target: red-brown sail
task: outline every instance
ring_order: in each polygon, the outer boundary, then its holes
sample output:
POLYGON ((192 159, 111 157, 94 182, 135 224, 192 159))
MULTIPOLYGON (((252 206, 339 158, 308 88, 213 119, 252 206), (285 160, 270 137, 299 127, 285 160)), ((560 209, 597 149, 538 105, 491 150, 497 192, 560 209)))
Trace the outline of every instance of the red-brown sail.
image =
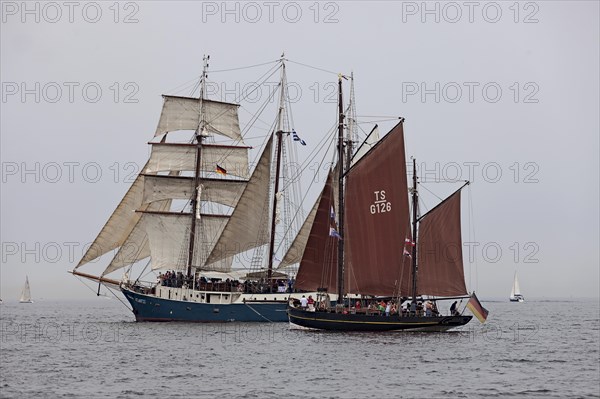
POLYGON ((411 282, 411 258, 404 255, 405 238, 410 237, 410 225, 404 143, 402 122, 397 125, 348 172, 346 185, 345 204, 346 225, 345 230, 345 283, 347 292, 368 295, 408 295, 411 282))
POLYGON ((460 201, 460 190, 454 194, 424 216, 420 223, 419 229, 418 254, 418 271, 417 278, 418 294, 437 296, 455 296, 467 294, 464 276, 462 250, 460 201))
POLYGON ((337 288, 337 268, 338 238, 330 235, 330 229, 336 225, 331 215, 331 211, 334 207, 334 203, 332 181, 332 173, 329 173, 325 186, 321 194, 319 203, 315 217, 296 278, 295 287, 303 290, 314 291, 320 288, 327 288, 327 292, 334 292, 337 288))

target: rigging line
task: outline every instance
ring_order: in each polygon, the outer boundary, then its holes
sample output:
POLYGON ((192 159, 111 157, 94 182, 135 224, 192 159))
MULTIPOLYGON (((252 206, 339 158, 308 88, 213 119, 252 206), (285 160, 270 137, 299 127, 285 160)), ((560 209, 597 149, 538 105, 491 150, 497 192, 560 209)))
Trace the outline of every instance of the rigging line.
MULTIPOLYGON (((122 303, 125 307, 131 311, 132 309, 123 302, 106 284, 99 283, 101 284, 108 290, 109 290, 114 297, 122 303)), ((85 286, 89 289, 96 295, 97 295, 97 291, 96 290, 91 288, 80 276, 74 276, 85 286)), ((107 295, 104 294, 100 296, 103 296, 109 298, 107 295)))
POLYGON ((216 70, 210 71, 211 75, 213 73, 217 73, 233 71, 234 71, 253 68, 270 64, 280 62, 280 59, 276 59, 278 60, 270 61, 258 64, 247 66, 233 68, 227 69, 216 70))
MULTIPOLYGON (((74 274, 73 274, 84 286, 94 293, 94 295, 98 296, 97 294, 97 290, 94 289, 89 286, 82 278, 83 277, 78 276, 74 274)), ((105 296, 104 294, 101 296, 105 296)))
POLYGON ((250 114, 251 118, 244 128, 241 133, 242 139, 254 125, 258 121, 262 123, 266 126, 273 126, 273 123, 268 123, 260 118, 260 117, 267 107, 277 91, 274 90, 268 98, 253 115, 250 110, 243 106, 241 106, 242 109, 250 114))
POLYGON ((324 69, 319 67, 313 66, 295 61, 287 59, 288 62, 299 65, 309 68, 332 74, 333 74, 337 76, 341 73, 324 69))
MULTIPOLYGON (((468 196, 469 200, 469 207, 471 226, 473 234, 473 238, 472 236, 473 241, 472 242, 476 241, 476 236, 474 220, 474 212, 473 207, 472 194, 470 184, 469 186, 469 192, 468 196)), ((475 270, 475 287, 477 291, 479 287, 478 284, 478 267, 477 256, 474 256, 475 270)))
POLYGON ((455 179, 443 179, 435 177, 433 177, 429 180, 428 181, 426 177, 420 180, 420 182, 425 184, 436 183, 456 183, 463 182, 463 183, 467 182, 467 180, 455 179))
POLYGON ((202 82, 202 78, 197 81, 196 82, 190 91, 190 97, 192 97, 196 91, 197 89, 198 91, 202 82))
POLYGON ((443 199, 430 190, 429 190, 421 181, 420 186, 433 195, 441 201, 443 200, 443 199))
POLYGON ((268 322, 273 323, 273 322, 274 321, 270 320, 257 311, 251 306, 248 304, 244 302, 245 305, 254 312, 268 322))
MULTIPOLYGON (((373 129, 371 128, 368 132, 362 128, 361 124, 371 124, 371 122, 358 122, 358 121, 355 117, 354 122, 355 124, 358 129, 362 132, 366 140, 366 136, 367 136, 371 133, 373 129)), ((364 141, 364 140, 365 139, 361 140, 364 141)))
POLYGON ((172 89, 165 91, 168 92, 174 92, 185 89, 185 88, 189 86, 190 86, 193 82, 196 86, 201 78, 202 77, 195 77, 195 78, 181 84, 172 89))
POLYGON ((132 311, 132 308, 129 306, 115 294, 111 288, 105 285, 105 286, 118 301, 122 304, 128 309, 131 311, 132 311))
MULTIPOLYGON (((145 278, 148 274, 152 272, 152 270, 151 270, 147 273, 144 276, 143 274, 151 263, 151 260, 149 259, 143 269, 140 273, 136 280, 135 279, 134 285, 138 283, 139 282, 141 278, 145 278)), ((129 270, 132 272, 133 270, 134 269, 129 270)), ((131 266, 133 267, 133 263, 131 266)))
MULTIPOLYGON (((300 176, 304 170, 309 166, 311 161, 319 154, 322 148, 322 144, 331 136, 332 130, 336 128, 337 124, 336 122, 335 126, 329 129, 327 134, 323 136, 323 137, 317 144, 313 150, 309 153, 308 157, 300 166, 298 173, 300 176)), ((325 154, 327 154, 332 145, 333 141, 328 145, 325 154)), ((291 183, 288 183, 284 188, 286 190, 291 183)))
POLYGON ((378 123, 392 121, 396 121, 402 118, 396 118, 380 119, 364 121, 358 121, 355 117, 355 122, 357 125, 366 124, 378 123))
MULTIPOLYGON (((284 233, 284 238, 288 234, 292 224, 296 219, 296 217, 300 214, 300 210, 301 206, 305 201, 311 188, 316 182, 314 178, 312 178, 308 188, 305 193, 291 221, 290 226, 287 227, 284 233)), ((318 166, 322 166, 332 145, 336 140, 334 136, 330 141, 330 143, 325 152, 318 166)), ((277 247, 276 252, 280 250, 282 244, 281 241, 277 247)), ((312 159, 314 159, 319 152, 316 152, 312 159)), ((300 172, 301 172, 305 169, 303 168, 300 172)), ((328 136, 326 134, 325 138, 328 136)), ((303 227, 301 225, 300 229, 303 227)))
MULTIPOLYGON (((264 140, 266 137, 270 136, 270 134, 266 134, 264 135, 254 136, 248 137, 244 137, 244 138, 246 141, 251 140, 256 140, 260 139, 264 140)), ((215 140, 214 144, 222 144, 230 142, 228 140, 224 140, 220 141, 215 140)), ((269 129, 265 128, 263 129, 266 131, 269 129)))
POLYGON ((400 119, 403 117, 398 116, 386 115, 357 115, 356 118, 390 118, 396 120, 396 119, 400 119))
MULTIPOLYGON (((142 244, 139 249, 135 257, 136 261, 130 264, 127 272, 129 273, 133 272, 133 265, 137 262, 142 260, 144 258, 139 258, 140 255, 142 251, 143 244, 142 244)), ((150 264, 151 260, 149 259, 144 267, 144 268, 136 279, 134 283, 134 285, 138 283, 142 277, 142 275, 146 269, 147 269, 150 264)))
MULTIPOLYGON (((194 83, 194 88, 192 94, 196 91, 200 83, 202 76, 200 76, 185 82, 166 92, 175 92, 179 90, 182 90, 194 83)), ((276 61, 271 61, 259 64, 249 66, 218 70, 210 71, 211 74, 216 73, 246 69, 262 66, 277 62, 280 60, 274 60, 276 61)))
MULTIPOLYGON (((250 121, 241 133, 242 138, 244 138, 244 135, 254 124, 258 120, 262 122, 266 125, 269 125, 265 122, 258 118, 270 102, 275 94, 276 90, 273 90, 273 92, 261 107, 252 117, 250 121)), ((259 88, 268 79, 279 69, 279 66, 275 66, 268 71, 263 74, 258 80, 261 81, 261 84, 257 85, 253 90, 240 97, 234 101, 239 102, 246 98, 259 88)), ((233 149, 217 161, 219 162, 223 161, 223 159, 230 155, 233 151, 233 149)), ((213 119, 217 119, 227 111, 224 111, 220 114, 215 116, 213 119)), ((246 111, 250 113, 245 107, 241 107, 246 111)), ((190 140, 190 142, 193 142, 193 136, 190 140)), ((240 140, 234 140, 237 144, 240 140)))
MULTIPOLYGON (((257 84, 255 88, 249 92, 244 94, 245 93, 240 93, 240 96, 234 100, 235 103, 239 103, 244 100, 250 95, 260 88, 264 83, 268 79, 280 68, 274 67, 261 76, 258 80, 262 79, 261 84, 257 84), (270 75, 263 79, 263 77, 268 74, 270 75)), ((206 123, 209 124, 214 120, 216 120, 227 112, 227 110, 223 110, 222 112, 216 115, 213 115, 213 118, 206 123)), ((253 124, 249 124, 240 132, 241 138, 253 124)), ((270 98, 268 98, 263 107, 263 110, 269 102, 270 98)), ((256 116, 255 120, 259 118, 256 116)), ((239 140, 233 140, 237 142, 239 140)))
POLYGON ((245 139, 245 135, 249 132, 251 128, 265 131, 266 130, 270 130, 270 128, 273 124, 266 121, 260 118, 260 117, 264 112, 273 96, 271 95, 259 109, 253 113, 247 108, 243 106, 239 107, 244 111, 247 112, 251 117, 250 121, 247 123, 241 133, 242 138, 245 139), (264 126, 256 126, 257 122, 259 122, 264 126), (270 127, 266 129, 265 126, 270 127))
MULTIPOLYGON (((245 93, 240 93, 240 96, 236 98, 235 103, 239 103, 247 98, 265 84, 281 67, 279 66, 275 66, 267 71, 256 80, 261 83, 256 83, 251 91, 245 93)), ((278 87, 280 84, 278 82, 278 87)), ((277 90, 272 90, 275 91, 277 90)))

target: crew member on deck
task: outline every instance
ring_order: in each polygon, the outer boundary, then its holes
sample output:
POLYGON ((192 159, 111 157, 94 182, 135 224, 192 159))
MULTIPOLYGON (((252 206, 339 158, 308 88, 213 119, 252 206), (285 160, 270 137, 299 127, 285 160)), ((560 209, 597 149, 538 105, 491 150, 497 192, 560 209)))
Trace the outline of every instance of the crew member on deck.
POLYGON ((301 299, 300 298, 300 302, 301 308, 306 309, 307 307, 308 301, 304 295, 303 295, 301 299))

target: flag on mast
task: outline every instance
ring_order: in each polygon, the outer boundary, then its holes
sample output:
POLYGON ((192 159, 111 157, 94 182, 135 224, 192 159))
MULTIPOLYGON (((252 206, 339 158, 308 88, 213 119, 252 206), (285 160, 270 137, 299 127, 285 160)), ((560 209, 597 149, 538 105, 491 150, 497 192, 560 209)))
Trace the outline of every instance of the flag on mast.
POLYGON ((306 144, 306 142, 299 137, 295 130, 292 130, 292 136, 294 141, 299 141, 304 147, 306 144))

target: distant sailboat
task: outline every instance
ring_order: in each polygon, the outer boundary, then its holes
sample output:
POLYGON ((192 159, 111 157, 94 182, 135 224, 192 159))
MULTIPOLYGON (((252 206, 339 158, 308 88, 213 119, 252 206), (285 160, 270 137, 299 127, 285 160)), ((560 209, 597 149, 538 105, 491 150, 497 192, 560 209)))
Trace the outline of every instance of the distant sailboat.
POLYGON ((524 302, 524 297, 521 293, 521 292, 517 276, 517 275, 516 271, 514 275, 514 280, 510 296, 509 298, 511 302, 524 302))
POLYGON ((24 284, 19 301, 21 303, 33 303, 31 296, 30 287, 27 275, 26 277, 25 284, 24 284))

